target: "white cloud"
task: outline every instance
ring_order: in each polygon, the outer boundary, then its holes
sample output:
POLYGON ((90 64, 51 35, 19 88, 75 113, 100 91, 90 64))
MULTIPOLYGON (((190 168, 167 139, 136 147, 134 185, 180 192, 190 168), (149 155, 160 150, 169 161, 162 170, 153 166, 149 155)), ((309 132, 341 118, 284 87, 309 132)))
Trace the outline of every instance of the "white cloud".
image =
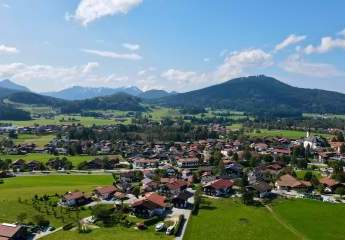
POLYGON ((3 7, 8 9, 12 7, 8 4, 6 3, 3 3, 2 6, 3 7))
POLYGON ((161 77, 165 78, 169 80, 174 80, 183 81, 191 79, 197 76, 197 73, 192 71, 185 71, 174 69, 169 69, 161 74, 161 77))
POLYGON ((77 85, 86 86, 92 86, 96 87, 103 86, 114 86, 123 85, 120 83, 125 83, 129 80, 127 76, 119 76, 115 74, 105 75, 98 74, 94 71, 100 66, 97 62, 90 62, 86 64, 79 66, 64 67, 47 65, 30 65, 22 63, 18 63, 4 64, 0 65, 0 78, 9 78, 21 84, 26 85, 30 84, 30 88, 36 91, 46 91, 57 90, 71 86, 77 85))
POLYGON ((220 78, 220 80, 228 80, 234 77, 236 77, 243 73, 245 69, 255 67, 265 67, 269 66, 273 63, 271 54, 267 53, 260 49, 249 49, 239 52, 233 52, 225 59, 223 65, 219 66, 215 74, 217 78, 220 78))
POLYGON ((155 71, 156 71, 156 68, 154 67, 148 67, 150 68, 143 69, 137 72, 138 77, 139 76, 143 76, 155 71))
POLYGON ((281 68, 288 72, 307 76, 312 77, 317 77, 321 78, 330 77, 334 77, 345 76, 345 73, 339 70, 334 66, 330 64, 320 63, 306 62, 308 61, 303 60, 299 54, 294 54, 290 56, 289 56, 285 62, 281 64, 280 65, 281 68))
POLYGON ((294 34, 292 34, 290 35, 280 43, 275 46, 275 51, 279 51, 291 45, 297 44, 298 43, 306 39, 306 36, 298 36, 294 34))
POLYGON ((127 14, 130 10, 139 5, 144 1, 142 0, 81 0, 73 16, 73 18, 85 26, 89 23, 98 19, 102 17, 115 15, 118 14, 127 14))
POLYGON ((345 29, 344 29, 337 34, 342 36, 345 37, 345 29))
POLYGON ((304 51, 306 54, 319 53, 325 53, 330 51, 333 49, 337 48, 341 48, 345 49, 345 39, 337 38, 333 39, 332 37, 323 37, 319 46, 308 45, 304 50, 304 51))
POLYGON ((4 53, 8 54, 12 54, 20 52, 19 51, 17 48, 8 46, 2 44, 1 46, 0 44, 0 54, 4 53))
POLYGON ((140 45, 138 44, 124 43, 122 45, 123 47, 132 51, 135 51, 140 49, 140 45))
POLYGON ((139 55, 134 53, 119 53, 108 51, 103 51, 87 49, 82 49, 81 51, 103 57, 111 58, 115 59, 130 60, 141 60, 142 58, 143 57, 139 55))

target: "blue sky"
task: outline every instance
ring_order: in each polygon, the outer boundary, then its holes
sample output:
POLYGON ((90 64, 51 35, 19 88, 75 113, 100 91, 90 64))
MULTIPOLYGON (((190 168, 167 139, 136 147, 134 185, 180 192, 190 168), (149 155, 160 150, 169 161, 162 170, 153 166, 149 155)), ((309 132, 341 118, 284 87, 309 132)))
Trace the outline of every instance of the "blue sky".
POLYGON ((236 77, 261 74, 273 76, 284 82, 300 87, 319 88, 345 92, 345 1, 301 0, 280 1, 272 0, 254 1, 250 0, 59 0, 0 0, 0 79, 8 78, 18 83, 23 84, 36 91, 45 91, 58 90, 75 85, 116 87, 134 85, 145 90, 154 88, 170 90, 185 91, 196 89, 225 81, 236 77))

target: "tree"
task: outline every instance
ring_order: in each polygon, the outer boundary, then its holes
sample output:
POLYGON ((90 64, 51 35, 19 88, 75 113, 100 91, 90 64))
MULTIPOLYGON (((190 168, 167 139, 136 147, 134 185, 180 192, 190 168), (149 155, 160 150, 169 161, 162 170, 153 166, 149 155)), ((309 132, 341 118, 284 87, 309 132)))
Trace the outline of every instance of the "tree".
POLYGON ((236 162, 239 160, 239 156, 238 156, 237 152, 235 152, 232 157, 232 160, 236 162))
POLYGON ((254 195, 253 191, 247 190, 245 190, 242 194, 242 202, 246 205, 252 205, 254 202, 254 195))
POLYGON ((32 219, 34 223, 35 223, 39 226, 46 227, 48 227, 50 223, 49 220, 45 219, 46 218, 42 215, 34 215, 32 219))
POLYGON ((338 142, 344 142, 345 140, 344 141, 344 136, 342 132, 338 131, 340 132, 337 132, 336 137, 338 142))
POLYGON ((342 144, 340 147, 340 153, 343 154, 345 153, 345 144, 342 144))
POLYGON ((345 195, 345 187, 339 186, 341 187, 337 187, 335 191, 335 193, 341 196, 345 195))

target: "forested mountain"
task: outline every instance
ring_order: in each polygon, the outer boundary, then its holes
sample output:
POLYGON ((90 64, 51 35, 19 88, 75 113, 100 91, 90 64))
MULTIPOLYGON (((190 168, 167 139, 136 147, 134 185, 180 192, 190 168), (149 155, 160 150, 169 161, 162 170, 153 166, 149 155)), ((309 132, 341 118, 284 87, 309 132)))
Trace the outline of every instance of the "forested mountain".
POLYGON ((97 88, 87 87, 76 86, 55 92, 51 92, 41 93, 43 95, 59 98, 67 100, 81 100, 93 98, 97 97, 106 96, 112 95, 118 93, 126 93, 133 96, 137 96, 141 94, 142 92, 141 90, 136 87, 131 87, 111 88, 107 88, 103 87, 97 88))
POLYGON ((17 103, 27 104, 34 105, 41 105, 50 106, 54 107, 62 105, 68 101, 64 100, 47 96, 45 96, 38 94, 30 92, 16 92, 11 94, 6 97, 9 101, 17 103))
POLYGON ((261 75, 259 76, 253 76, 234 79, 220 84, 189 92, 161 98, 155 101, 155 103, 168 106, 185 108, 198 106, 218 108, 225 108, 242 111, 262 116, 290 116, 299 115, 304 112, 327 113, 345 113, 345 94, 329 91, 314 89, 309 89, 294 87, 281 82, 271 77, 261 75))
POLYGON ((118 93, 110 96, 98 97, 90 99, 70 101, 60 106, 63 113, 67 113, 80 112, 84 110, 106 110, 110 109, 112 110, 135 111, 143 111, 144 109, 140 104, 141 101, 140 98, 124 93, 118 93))
POLYGON ((137 96, 141 97, 139 98, 148 99, 154 99, 159 98, 176 94, 176 92, 168 92, 163 90, 159 90, 154 89, 150 90, 144 92, 137 96))
POLYGON ((0 88, 4 88, 18 91, 30 91, 27 87, 17 84, 7 79, 0 81, 0 88))

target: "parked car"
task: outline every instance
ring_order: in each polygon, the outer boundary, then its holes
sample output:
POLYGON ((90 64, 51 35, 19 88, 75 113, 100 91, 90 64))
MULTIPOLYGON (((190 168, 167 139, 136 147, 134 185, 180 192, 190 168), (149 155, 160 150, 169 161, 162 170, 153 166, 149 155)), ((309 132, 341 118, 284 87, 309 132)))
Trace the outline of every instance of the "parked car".
POLYGON ((156 223, 155 229, 157 232, 160 231, 164 230, 165 226, 166 225, 162 222, 161 222, 157 224, 156 223))
POLYGON ((166 231, 166 235, 171 235, 172 234, 174 230, 174 226, 169 226, 166 231))

